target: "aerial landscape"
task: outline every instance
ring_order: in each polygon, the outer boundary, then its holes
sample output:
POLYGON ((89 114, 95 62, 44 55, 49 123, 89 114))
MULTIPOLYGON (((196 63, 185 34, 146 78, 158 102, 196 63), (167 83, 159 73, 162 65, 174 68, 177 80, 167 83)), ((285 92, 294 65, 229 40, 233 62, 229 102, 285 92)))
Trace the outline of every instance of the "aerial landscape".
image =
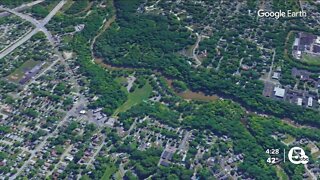
POLYGON ((239 180, 320 180, 320 0, 0 0, 0 180, 29 180, 50 179, 87 180, 93 179, 112 180, 187 180, 239 180))

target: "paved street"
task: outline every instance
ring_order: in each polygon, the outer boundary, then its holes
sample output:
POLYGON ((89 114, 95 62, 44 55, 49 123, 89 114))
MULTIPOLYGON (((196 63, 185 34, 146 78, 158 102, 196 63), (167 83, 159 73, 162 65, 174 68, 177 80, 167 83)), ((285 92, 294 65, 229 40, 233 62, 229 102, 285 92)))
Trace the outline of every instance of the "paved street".
POLYGON ((41 24, 40 24, 43 28, 51 19, 63 6, 67 1, 66 0, 62 0, 62 2, 61 0, 57 6, 56 4, 56 7, 46 16, 44 20, 42 20, 41 24))
POLYGON ((24 37, 20 39, 15 43, 11 46, 3 50, 0 54, 0 59, 4 58, 4 57, 12 52, 17 48, 27 41, 34 35, 38 32, 38 29, 35 29, 33 30, 25 36, 24 37))
POLYGON ((16 174, 10 177, 10 180, 16 179, 23 170, 27 167, 31 160, 35 157, 36 153, 42 149, 47 143, 47 141, 48 139, 53 137, 58 134, 58 129, 68 121, 71 116, 74 116, 78 114, 77 111, 78 107, 84 104, 85 102, 85 100, 81 95, 80 98, 77 103, 74 104, 73 108, 69 111, 68 111, 66 115, 58 124, 55 130, 44 137, 43 138, 42 142, 33 150, 30 151, 31 154, 28 160, 24 162, 23 166, 20 168, 19 169, 16 174))
POLYGON ((21 39, 19 40, 11 46, 3 50, 0 54, 0 59, 1 59, 12 52, 18 47, 20 46, 27 41, 34 35, 38 32, 41 31, 45 34, 51 44, 54 45, 54 40, 51 33, 45 28, 45 26, 52 18, 62 7, 66 2, 67 1, 63 0, 46 16, 47 17, 40 22, 33 18, 29 16, 7 8, 0 7, 0 10, 3 10, 11 13, 16 15, 25 20, 31 22, 34 26, 35 24, 36 28, 28 34, 21 39))
MULTIPOLYGON (((41 21, 37 21, 37 20, 27 15, 20 13, 15 10, 13 10, 1 7, 0 8, 1 9, 16 15, 23 19, 32 23, 37 27, 25 36, 21 38, 15 43, 11 46, 0 53, 0 59, 4 57, 9 54, 28 40, 39 31, 45 32, 44 33, 52 45, 54 46, 54 40, 52 36, 51 32, 46 29, 45 26, 51 19, 63 6, 67 1, 63 0, 47 15, 47 17, 41 21)), ((35 157, 37 152, 41 150, 47 144, 47 140, 57 135, 58 133, 58 129, 68 121, 70 117, 78 115, 78 111, 79 107, 86 104, 86 100, 84 96, 80 95, 79 99, 73 106, 71 110, 67 112, 65 116, 58 124, 55 130, 44 137, 42 141, 34 150, 30 150, 30 156, 19 169, 16 174, 10 177, 10 179, 16 179, 23 171, 29 164, 31 160, 35 157)), ((30 83, 34 82, 36 78, 41 76, 44 74, 56 64, 60 61, 66 66, 66 71, 70 72, 72 83, 75 85, 77 93, 79 93, 80 88, 73 76, 73 73, 69 66, 65 62, 65 60, 60 52, 56 49, 54 49, 55 54, 59 55, 57 60, 56 60, 42 72, 38 74, 34 80, 29 83, 25 88, 26 89, 30 83)))
POLYGON ((94 154, 90 159, 87 164, 87 168, 88 167, 91 165, 92 165, 96 158, 98 154, 101 150, 104 145, 106 144, 104 142, 106 138, 103 134, 102 142, 98 147, 95 152, 94 154))
POLYGON ((199 59, 196 53, 197 48, 198 49, 200 41, 201 41, 202 37, 202 36, 197 33, 196 32, 197 39, 196 43, 192 51, 193 57, 193 58, 196 62, 196 67, 200 66, 202 63, 199 59))
POLYGON ((259 79, 265 83, 269 83, 275 85, 278 83, 273 80, 272 80, 271 76, 272 78, 272 73, 273 71, 275 58, 276 52, 277 51, 273 50, 273 53, 271 65, 268 73, 266 78, 261 78, 259 79))

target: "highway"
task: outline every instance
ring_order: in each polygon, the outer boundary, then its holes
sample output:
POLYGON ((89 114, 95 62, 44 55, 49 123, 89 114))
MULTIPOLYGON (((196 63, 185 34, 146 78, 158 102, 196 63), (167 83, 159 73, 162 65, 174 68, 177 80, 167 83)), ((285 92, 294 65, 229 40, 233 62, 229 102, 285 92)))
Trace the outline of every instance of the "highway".
POLYGON ((43 18, 41 25, 43 26, 48 23, 51 19, 63 6, 67 1, 66 0, 62 0, 62 2, 61 0, 57 6, 56 4, 56 6, 45 18, 44 20, 43 18))
MULTIPOLYGON (((78 116, 78 110, 79 106, 82 106, 87 104, 86 98, 83 95, 79 94, 80 87, 73 75, 73 73, 71 69, 68 65, 60 52, 55 47, 54 52, 58 55, 58 59, 54 61, 51 65, 39 74, 36 76, 39 77, 45 73, 50 69, 57 63, 60 61, 66 66, 66 70, 70 73, 71 77, 71 81, 75 86, 76 91, 79 95, 79 99, 73 106, 72 109, 67 112, 65 116, 58 124, 56 128, 53 132, 46 135, 40 144, 34 149, 29 151, 30 152, 30 156, 18 170, 14 175, 9 178, 11 180, 16 179, 23 171, 29 164, 31 160, 35 157, 37 152, 43 149, 43 147, 47 144, 47 140, 57 135, 58 133, 58 129, 68 121, 71 116, 78 116)), ((35 34, 40 31, 44 32, 44 33, 52 45, 54 46, 54 41, 51 32, 46 29, 45 26, 52 18, 63 6, 66 2, 66 0, 62 0, 47 16, 46 18, 41 21, 37 21, 37 20, 29 16, 10 9, 4 8, 0 6, 0 10, 4 10, 8 12, 16 15, 25 20, 30 22, 37 27, 25 36, 21 38, 15 43, 0 53, 0 59, 4 57, 13 51, 18 47, 31 38, 35 34)), ((24 88, 28 87, 28 85, 24 88)))
POLYGON ((18 47, 20 46, 28 40, 34 35, 38 32, 38 29, 35 29, 33 30, 25 36, 17 41, 17 42, 3 50, 0 54, 0 59, 4 58, 7 55, 12 52, 18 47))
POLYGON ((0 6, 0 10, 6 11, 17 16, 30 22, 33 24, 39 24, 39 22, 33 18, 28 15, 24 14, 21 13, 13 9, 5 8, 0 6))
POLYGON ((51 33, 45 28, 45 26, 52 18, 62 7, 66 2, 65 0, 61 0, 58 5, 47 15, 45 19, 44 19, 40 22, 37 20, 29 16, 7 8, 0 7, 0 10, 4 10, 8 12, 16 15, 25 20, 31 22, 34 26, 35 24, 36 28, 28 34, 19 40, 11 46, 10 46, 2 51, 1 51, 0 55, 0 59, 1 59, 7 55, 9 54, 28 40, 34 35, 38 32, 40 31, 44 32, 50 43, 54 46, 54 40, 51 33))

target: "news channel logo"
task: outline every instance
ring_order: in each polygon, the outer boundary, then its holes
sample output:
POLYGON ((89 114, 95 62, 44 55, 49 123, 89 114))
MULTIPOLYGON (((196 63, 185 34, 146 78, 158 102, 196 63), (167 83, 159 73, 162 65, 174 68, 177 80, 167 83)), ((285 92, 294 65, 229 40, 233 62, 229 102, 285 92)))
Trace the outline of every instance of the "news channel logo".
POLYGON ((309 161, 309 157, 308 157, 303 149, 299 147, 294 147, 290 149, 288 153, 288 158, 290 162, 297 165, 302 164, 307 164, 309 161))

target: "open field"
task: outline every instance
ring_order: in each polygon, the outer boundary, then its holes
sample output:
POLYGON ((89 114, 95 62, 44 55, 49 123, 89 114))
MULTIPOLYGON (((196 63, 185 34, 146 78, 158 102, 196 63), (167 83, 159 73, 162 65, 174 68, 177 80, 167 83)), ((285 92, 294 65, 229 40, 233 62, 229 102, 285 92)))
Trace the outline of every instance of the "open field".
POLYGON ((73 5, 74 1, 72 0, 68 0, 66 4, 62 7, 61 12, 65 12, 66 11, 73 5))
POLYGON ((103 180, 111 179, 112 174, 116 172, 117 168, 116 169, 115 165, 110 163, 108 167, 106 169, 102 178, 100 179, 103 180))
POLYGON ((308 54, 304 54, 301 61, 306 63, 310 65, 315 65, 320 66, 320 57, 316 56, 313 56, 308 54))
POLYGON ((191 90, 187 90, 187 91, 180 93, 178 93, 179 96, 185 99, 190 100, 207 101, 214 101, 220 98, 217 96, 207 96, 203 93, 199 92, 200 93, 189 91, 191 90))
POLYGON ((277 176, 278 176, 280 180, 288 180, 289 179, 287 175, 284 171, 280 166, 277 166, 276 169, 277 176))
POLYGON ((34 67, 40 63, 39 61, 29 60, 24 63, 11 74, 8 77, 9 80, 17 83, 18 82, 22 79, 26 71, 30 70, 34 67))
MULTIPOLYGON (((127 79, 124 77, 118 77, 114 79, 116 80, 115 81, 118 83, 122 85, 127 83, 127 79)), ((125 88, 124 87, 124 89, 125 89, 125 88)))
POLYGON ((320 156, 320 151, 317 152, 312 154, 312 158, 315 159, 319 158, 320 156))
POLYGON ((136 105, 148 99, 152 92, 152 86, 148 83, 141 88, 139 90, 138 88, 133 92, 128 94, 128 100, 121 106, 115 111, 114 115, 116 115, 121 112, 124 112, 128 110, 135 105, 136 105))
MULTIPOLYGON (((218 96, 214 95, 209 96, 204 94, 205 93, 199 92, 194 92, 190 90, 186 90, 186 91, 179 93, 176 94, 184 99, 189 100, 205 101, 206 102, 218 100, 219 98, 218 96)), ((168 84, 170 88, 174 90, 174 87, 173 89, 172 84, 173 80, 169 79, 166 79, 168 84)))
POLYGON ((295 141, 295 138, 288 134, 287 133, 287 138, 282 141, 286 144, 289 144, 295 141))

